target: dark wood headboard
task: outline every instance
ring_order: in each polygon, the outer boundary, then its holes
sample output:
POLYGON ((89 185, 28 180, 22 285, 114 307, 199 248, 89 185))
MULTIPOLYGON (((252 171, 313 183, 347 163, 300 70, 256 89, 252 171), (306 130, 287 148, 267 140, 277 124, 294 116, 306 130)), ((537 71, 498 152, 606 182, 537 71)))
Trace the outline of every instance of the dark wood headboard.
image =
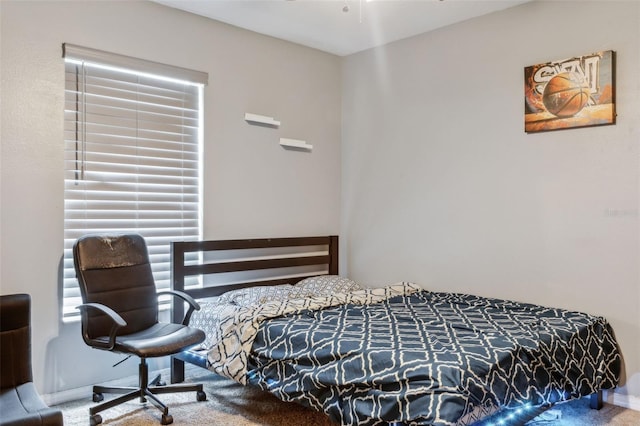
MULTIPOLYGON (((334 275, 338 273, 338 235, 316 237, 270 238, 239 240, 193 241, 171 242, 171 278, 172 288, 176 290, 185 291, 184 279, 189 276, 214 274, 232 272, 251 271, 301 266, 320 265, 327 265, 328 273, 334 275), (222 254, 234 250, 249 250, 269 248, 293 248, 305 246, 326 246, 325 253, 311 256, 301 252, 297 257, 294 253, 285 253, 280 256, 270 255, 262 259, 252 260, 235 260, 240 256, 224 262, 217 259, 226 259, 222 254), (191 264, 185 264, 185 254, 191 252, 216 252, 221 254, 207 258, 201 263, 191 264)), ((185 290, 194 297, 216 296, 233 288, 237 288, 246 283, 239 283, 208 288, 185 290)), ((244 286, 288 284, 297 282, 307 277, 303 275, 292 277, 285 277, 267 281, 248 282, 244 286)))
MULTIPOLYGON (((216 296, 232 289, 254 286, 289 284, 294 284, 302 279, 323 274, 338 275, 338 235, 303 237, 223 240, 211 241, 171 242, 171 281, 172 289, 182 291, 197 299, 216 296), (221 284, 207 285, 207 278, 215 278, 224 274, 232 279, 221 284), (198 276, 206 283, 200 286, 187 286, 186 282, 189 278, 198 276), (252 278, 234 281, 233 277, 248 272, 252 278), (295 272, 278 275, 278 271, 292 270, 295 272)), ((184 377, 184 367, 182 360, 193 362, 185 356, 176 355, 172 367, 172 382, 182 381, 184 377)), ((180 323, 184 316, 184 303, 174 303, 172 309, 172 321, 180 323)), ((180 300, 174 297, 175 302, 180 300)))

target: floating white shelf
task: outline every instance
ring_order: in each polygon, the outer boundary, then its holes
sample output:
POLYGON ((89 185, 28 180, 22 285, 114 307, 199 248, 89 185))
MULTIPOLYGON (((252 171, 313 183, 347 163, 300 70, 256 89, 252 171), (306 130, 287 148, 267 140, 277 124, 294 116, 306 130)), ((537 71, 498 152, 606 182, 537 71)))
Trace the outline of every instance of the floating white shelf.
POLYGON ((313 149, 313 145, 305 143, 307 142, 303 140, 290 139, 286 138, 280 138, 280 145, 286 147, 290 147, 305 150, 311 151, 313 149))
POLYGON ((245 113, 245 121, 252 123, 257 123, 275 127, 277 127, 280 125, 280 121, 275 120, 274 118, 250 113, 245 113))

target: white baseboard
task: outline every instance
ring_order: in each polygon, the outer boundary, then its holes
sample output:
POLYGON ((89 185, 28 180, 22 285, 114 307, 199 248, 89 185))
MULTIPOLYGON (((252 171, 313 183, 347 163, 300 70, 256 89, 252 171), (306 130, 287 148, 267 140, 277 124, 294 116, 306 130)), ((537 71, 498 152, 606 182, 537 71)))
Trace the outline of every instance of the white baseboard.
POLYGON ((607 392, 606 396, 605 401, 614 405, 630 409, 637 411, 640 411, 640 397, 636 397, 631 395, 624 395, 619 393, 615 392, 607 392))
MULTIPOLYGON (((81 387, 42 395, 42 398, 46 404, 50 406, 57 405, 77 400, 85 399, 89 400, 92 398, 93 384, 81 387)), ((130 376, 99 384, 109 386, 137 386, 138 382, 138 375, 130 376)), ((185 374, 190 376, 204 373, 207 374, 216 374, 214 373, 209 373, 204 369, 195 365, 185 364, 185 374)), ((162 375, 164 382, 170 383, 170 368, 166 368, 150 372, 150 377, 155 377, 158 373, 162 375)))
POLYGON ((85 386, 87 387, 78 388, 46 394, 42 395, 42 398, 47 406, 53 406, 76 400, 84 399, 91 397, 92 393, 92 386, 85 386))
MULTIPOLYGON (((42 397, 46 404, 50 406, 83 399, 90 400, 92 397, 93 389, 93 385, 89 385, 81 387, 57 392, 43 395, 42 397)), ((138 376, 131 376, 99 384, 109 386, 137 386, 138 380, 138 376)), ((166 375, 165 371, 161 371, 161 374, 166 375)))

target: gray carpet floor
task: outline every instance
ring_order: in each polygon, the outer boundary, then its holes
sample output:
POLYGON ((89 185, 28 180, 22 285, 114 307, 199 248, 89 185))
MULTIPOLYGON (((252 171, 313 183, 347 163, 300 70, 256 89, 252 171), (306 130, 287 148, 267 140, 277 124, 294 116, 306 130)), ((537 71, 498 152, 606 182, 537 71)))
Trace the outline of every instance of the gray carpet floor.
MULTIPOLYGON (((245 387, 211 373, 192 378, 204 384, 208 399, 204 402, 196 402, 195 393, 160 395, 160 399, 168 405, 175 425, 263 426, 334 426, 325 415, 293 403, 282 402, 273 396, 250 386, 245 387)), ((640 411, 630 410, 607 404, 600 410, 590 410, 588 397, 566 403, 559 404, 527 423, 527 426, 640 426, 640 411)), ((160 424, 160 412, 150 403, 141 404, 136 400, 105 411, 101 413, 104 425, 148 426, 160 424)), ((86 399, 57 405, 62 409, 66 426, 85 425, 89 424, 89 407, 93 404, 89 394, 86 399)))

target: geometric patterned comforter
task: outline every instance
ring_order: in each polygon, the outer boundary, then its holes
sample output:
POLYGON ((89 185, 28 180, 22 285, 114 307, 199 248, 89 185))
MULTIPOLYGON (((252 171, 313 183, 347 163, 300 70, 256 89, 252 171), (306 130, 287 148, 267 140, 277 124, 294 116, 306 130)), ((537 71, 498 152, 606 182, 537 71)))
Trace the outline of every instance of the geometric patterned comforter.
POLYGON ((420 287, 410 283, 400 283, 381 288, 370 288, 347 292, 321 296, 311 296, 307 294, 290 298, 280 295, 265 302, 245 303, 238 304, 234 301, 227 303, 219 299, 212 304, 202 303, 203 310, 195 312, 190 322, 191 326, 205 330, 206 336, 205 345, 208 349, 208 368, 214 372, 246 385, 248 361, 253 343, 264 321, 290 314, 309 312, 340 305, 370 305, 398 295, 406 295, 419 291, 420 287))
POLYGON ((263 321, 253 341, 248 363, 247 380, 284 400, 295 401, 327 413, 335 423, 346 425, 381 425, 390 422, 404 422, 409 425, 467 425, 498 409, 519 407, 525 404, 542 405, 588 395, 598 390, 614 388, 618 383, 621 360, 613 333, 605 319, 578 312, 461 294, 429 292, 421 290, 367 305, 345 304, 317 310, 307 310, 263 321))

